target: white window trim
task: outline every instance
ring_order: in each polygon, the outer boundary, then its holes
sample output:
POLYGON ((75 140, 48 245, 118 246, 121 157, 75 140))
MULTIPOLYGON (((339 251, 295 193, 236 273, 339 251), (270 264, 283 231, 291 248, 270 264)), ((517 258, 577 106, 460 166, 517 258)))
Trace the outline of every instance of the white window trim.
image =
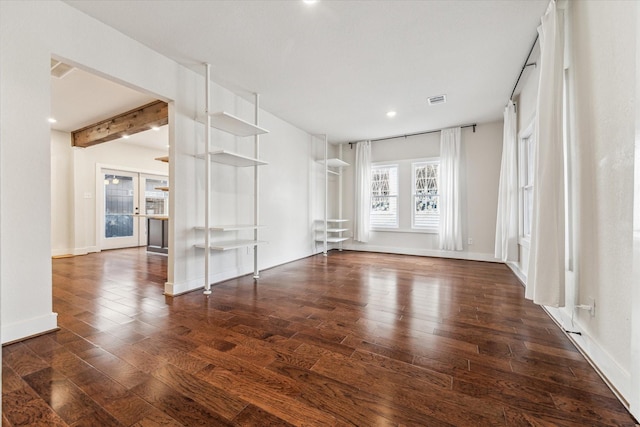
MULTIPOLYGON (((391 233, 422 234, 432 235, 439 233, 439 230, 421 229, 416 229, 410 228, 411 224, 412 218, 409 218, 408 227, 405 220, 402 211, 406 208, 412 209, 411 205, 413 201, 412 184, 411 182, 408 183, 409 187, 401 181, 404 168, 412 168, 412 163, 420 163, 434 161, 440 162, 440 157, 429 157, 427 158, 419 158, 397 159, 381 161, 372 163, 372 167, 396 166, 398 169, 398 226, 394 228, 385 228, 370 226, 370 232, 391 233)), ((408 172, 411 175, 412 171, 408 172)), ((410 179, 414 178, 411 176, 410 179)))
MULTIPOLYGON (((388 226, 384 227, 378 226, 370 226, 370 231, 398 231, 400 222, 400 181, 399 183, 400 166, 398 163, 392 162, 382 162, 378 163, 371 163, 371 169, 372 171, 377 168, 396 168, 396 172, 398 183, 397 194, 388 196, 389 197, 396 197, 396 205, 397 209, 396 214, 396 224, 393 226, 388 226)), ((371 214, 371 207, 369 207, 370 216, 371 214)))
MULTIPOLYGON (((411 162, 411 181, 410 202, 411 222, 411 232, 431 234, 439 234, 439 227, 424 228, 415 226, 415 205, 414 207, 415 199, 415 165, 422 164, 435 163, 440 165, 440 157, 433 157, 429 158, 421 159, 416 159, 411 162)), ((438 197, 440 194, 438 190, 438 197)))
POLYGON ((524 149, 524 141, 532 136, 535 138, 535 117, 530 120, 530 121, 526 128, 519 133, 518 138, 518 190, 519 234, 518 243, 525 248, 529 248, 530 244, 530 236, 524 234, 524 189, 532 188, 532 185, 522 185, 526 178, 524 175, 526 169, 523 164, 524 160, 522 153, 524 149))

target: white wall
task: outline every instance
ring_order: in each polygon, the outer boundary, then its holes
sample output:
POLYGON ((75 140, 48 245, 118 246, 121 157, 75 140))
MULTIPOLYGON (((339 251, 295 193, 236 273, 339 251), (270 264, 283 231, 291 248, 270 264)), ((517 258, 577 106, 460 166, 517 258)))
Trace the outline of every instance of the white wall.
MULTIPOLYGON (((572 229, 574 239, 567 244, 573 249, 573 264, 567 271, 567 308, 547 309, 566 329, 581 332, 581 336, 571 335, 576 343, 583 349, 622 396, 628 400, 631 393, 631 368, 634 362, 631 356, 631 320, 632 306, 632 233, 634 130, 634 93, 635 75, 636 3, 620 1, 593 1, 589 2, 569 2, 567 36, 570 41, 569 67, 570 113, 570 206, 572 213, 568 227, 572 229), (596 298, 595 318, 582 309, 572 313, 574 304, 588 304, 588 298, 596 298)), ((537 72, 533 70, 525 82, 519 100, 519 127, 525 126, 535 110, 537 86, 537 72)), ((526 266, 528 253, 521 251, 521 266, 526 266)), ((636 402, 635 416, 639 416, 636 402)))
POLYGON ((168 164, 153 159, 166 155, 166 151, 154 150, 118 140, 85 148, 71 147, 71 134, 58 131, 51 131, 52 183, 52 203, 51 207, 52 225, 52 256, 70 254, 79 255, 98 251, 101 243, 97 241, 97 203, 96 170, 99 165, 115 169, 143 172, 151 174, 168 175, 168 164))
POLYGON ((74 215, 73 210, 74 174, 73 151, 71 144, 71 136, 68 132, 52 131, 51 136, 51 248, 52 256, 70 254, 74 253, 74 235, 73 231, 74 215))
MULTIPOLYGON (((634 193, 633 236, 633 278, 631 282, 635 284, 632 288, 631 302, 631 361, 640 360, 640 286, 636 285, 640 282, 640 108, 636 103, 635 110, 635 144, 634 167, 634 193)), ((640 363, 632 363, 630 387, 631 391, 629 397, 631 411, 637 419, 640 419, 640 363)), ((636 40, 635 101, 640 100, 640 30, 640 7, 636 7, 636 40)))
MULTIPOLYGON (((0 212, 1 222, 0 262, 2 341, 6 342, 56 328, 56 315, 52 312, 51 283, 51 170, 52 148, 50 127, 46 120, 50 111, 50 60, 52 56, 111 79, 169 103, 170 185, 172 202, 170 206, 170 250, 166 293, 175 294, 203 286, 204 278, 202 253, 193 245, 202 239, 193 228, 203 223, 203 163, 193 156, 204 150, 204 128, 193 120, 204 107, 204 81, 201 75, 169 59, 61 2, 1 1, 0 6, 0 38, 2 57, 0 68, 1 99, 0 104, 0 212)), ((270 163, 261 173, 261 222, 269 227, 261 234, 269 243, 261 248, 261 267, 265 268, 312 254, 314 250, 311 234, 313 200, 311 136, 268 113, 261 111, 261 124, 272 132, 261 138, 261 156, 270 163)), ((250 187, 250 171, 215 168, 213 199, 217 201, 214 219, 240 222, 250 216, 252 199, 244 196, 235 197, 235 189, 242 193, 250 187)), ((214 273, 210 279, 223 280, 252 270, 251 256, 240 250, 233 253, 214 255, 214 273)), ((253 104, 215 84, 211 88, 213 110, 224 110, 248 120, 253 120, 253 104)), ((253 144, 215 132, 215 138, 220 145, 246 154, 253 144)), ((123 163, 124 159, 114 159, 114 163, 123 163)))
POLYGON ((576 238, 579 251, 576 255, 576 271, 579 301, 584 304, 589 296, 595 298, 597 309, 594 319, 584 312, 577 313, 577 321, 592 340, 612 359, 609 374, 623 394, 629 395, 629 375, 631 360, 629 349, 630 337, 632 242, 634 99, 632 88, 635 81, 635 2, 572 2, 572 36, 574 47, 571 70, 574 84, 576 169, 579 179, 574 190, 578 198, 576 209, 581 215, 576 228, 576 238))
MULTIPOLYGON (((471 128, 463 128, 461 146, 462 156, 462 172, 463 251, 442 251, 438 249, 438 235, 433 233, 398 232, 388 231, 371 231, 368 244, 351 241, 344 248, 355 250, 372 251, 493 261, 498 187, 501 156, 503 126, 501 121, 477 125, 475 134, 471 128), (467 244, 469 237, 473 240, 472 245, 467 244)), ((383 141, 372 142, 372 162, 387 162, 408 161, 415 159, 438 157, 440 149, 440 132, 429 134, 383 141)), ((354 203, 354 166, 345 170, 343 186, 345 216, 353 221, 354 203)), ((399 205, 400 228, 410 229, 411 225, 411 213, 409 207, 399 205)), ((344 160, 355 166, 355 150, 345 146, 344 160)), ((412 191, 405 188, 399 191, 412 191)), ((409 176, 406 182, 411 182, 409 176)))

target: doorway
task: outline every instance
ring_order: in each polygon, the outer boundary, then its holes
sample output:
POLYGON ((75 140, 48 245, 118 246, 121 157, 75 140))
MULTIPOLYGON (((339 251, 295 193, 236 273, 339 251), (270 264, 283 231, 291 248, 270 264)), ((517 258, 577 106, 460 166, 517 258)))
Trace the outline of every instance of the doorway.
POLYGON ((148 240, 147 217, 166 217, 168 213, 168 177, 138 172, 101 168, 100 175, 102 186, 102 193, 98 199, 101 203, 97 210, 100 217, 98 221, 101 225, 100 250, 145 246, 148 240))

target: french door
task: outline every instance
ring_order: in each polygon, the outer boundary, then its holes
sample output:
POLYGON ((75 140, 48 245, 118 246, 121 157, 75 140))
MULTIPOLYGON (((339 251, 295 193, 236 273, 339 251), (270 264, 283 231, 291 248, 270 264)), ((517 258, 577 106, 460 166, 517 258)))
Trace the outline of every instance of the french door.
POLYGON ((168 178, 164 176, 158 176, 133 172, 105 169, 101 169, 101 175, 103 182, 103 191, 101 215, 101 249, 113 249, 147 245, 146 216, 151 215, 165 216, 168 212, 168 178))
POLYGON ((101 249, 112 249, 139 246, 139 218, 135 215, 139 213, 139 173, 102 169, 102 174, 104 186, 104 192, 102 218, 102 236, 101 249))

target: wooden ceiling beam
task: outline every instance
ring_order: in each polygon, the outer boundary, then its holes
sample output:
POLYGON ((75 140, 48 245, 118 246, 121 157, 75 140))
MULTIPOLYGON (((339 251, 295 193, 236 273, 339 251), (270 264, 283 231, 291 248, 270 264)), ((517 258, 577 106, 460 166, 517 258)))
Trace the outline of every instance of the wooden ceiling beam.
POLYGON ((84 148, 121 138, 126 135, 130 135, 164 125, 168 124, 168 103, 161 101, 155 101, 129 111, 72 132, 72 142, 73 146, 84 148))

